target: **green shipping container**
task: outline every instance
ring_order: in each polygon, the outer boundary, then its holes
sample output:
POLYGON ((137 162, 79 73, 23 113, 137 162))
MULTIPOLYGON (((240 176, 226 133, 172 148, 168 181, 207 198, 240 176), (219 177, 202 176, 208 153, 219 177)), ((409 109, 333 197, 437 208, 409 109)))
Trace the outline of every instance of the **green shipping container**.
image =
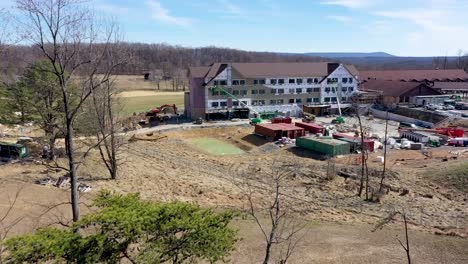
POLYGON ((328 137, 302 137, 296 139, 296 146, 311 150, 320 153, 324 155, 333 157, 339 155, 345 155, 350 153, 351 146, 349 143, 328 137))
POLYGON ((20 144, 6 143, 0 142, 0 157, 3 158, 24 158, 28 156, 29 155, 28 148, 25 146, 20 144))

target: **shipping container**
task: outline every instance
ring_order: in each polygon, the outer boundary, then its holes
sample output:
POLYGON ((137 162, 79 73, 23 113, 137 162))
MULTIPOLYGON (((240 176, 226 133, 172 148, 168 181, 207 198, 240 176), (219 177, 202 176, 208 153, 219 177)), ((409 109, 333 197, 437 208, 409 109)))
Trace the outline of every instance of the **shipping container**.
POLYGON ((310 133, 314 134, 318 134, 319 133, 324 134, 325 132, 325 128, 321 126, 314 124, 307 123, 303 122, 297 122, 294 124, 298 127, 304 128, 304 129, 310 133))
POLYGON ((28 148, 24 145, 20 144, 6 143, 0 142, 0 157, 2 158, 6 158, 11 159, 11 158, 15 159, 20 158, 24 158, 28 156, 29 155, 28 148))
MULTIPOLYGON (((342 133, 335 133, 334 135, 333 133, 333 138, 340 140, 340 139, 345 138, 353 141, 360 146, 361 144, 361 139, 362 138, 349 135, 342 133)), ((374 140, 364 138, 364 145, 367 151, 372 152, 373 152, 375 147, 375 143, 374 140)))
POLYGON ((267 139, 271 141, 276 141, 284 137, 288 137, 292 139, 304 136, 306 131, 302 128, 294 126, 295 125, 280 123, 275 124, 257 124, 255 127, 255 134, 263 136, 267 139))
POLYGON ((316 137, 306 136, 308 137, 303 137, 296 139, 296 146, 311 150, 322 154, 331 157, 339 155, 345 155, 350 153, 351 146, 349 143, 328 137, 316 137))
POLYGON ((276 117, 271 119, 271 123, 281 123, 290 124, 292 123, 292 119, 289 117, 276 117))

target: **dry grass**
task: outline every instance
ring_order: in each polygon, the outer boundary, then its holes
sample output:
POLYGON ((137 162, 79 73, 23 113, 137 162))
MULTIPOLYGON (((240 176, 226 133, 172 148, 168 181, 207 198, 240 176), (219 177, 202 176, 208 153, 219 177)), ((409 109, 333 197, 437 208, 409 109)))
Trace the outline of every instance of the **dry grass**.
MULTIPOLYGON (((158 87, 156 82, 152 81, 145 81, 143 75, 118 75, 114 77, 116 86, 120 91, 124 91, 145 90, 151 90, 158 91, 158 87)), ((160 91, 173 91, 172 82, 170 81, 160 81, 160 91)))

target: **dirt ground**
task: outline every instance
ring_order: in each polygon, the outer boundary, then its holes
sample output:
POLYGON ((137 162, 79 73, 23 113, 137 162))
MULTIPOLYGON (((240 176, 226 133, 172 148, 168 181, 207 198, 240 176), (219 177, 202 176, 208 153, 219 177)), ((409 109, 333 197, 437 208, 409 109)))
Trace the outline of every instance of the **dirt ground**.
MULTIPOLYGON (((451 154, 448 148, 431 149, 432 159, 418 151, 390 150, 387 159, 386 194, 380 203, 367 202, 357 196, 359 169, 359 154, 335 158, 332 162, 336 174, 344 173, 352 177, 335 176, 332 180, 327 179, 326 172, 331 163, 314 159, 318 154, 292 147, 281 148, 252 134, 253 127, 241 127, 193 129, 180 131, 164 132, 138 136, 122 148, 123 163, 118 180, 107 180, 107 174, 94 153, 79 170, 81 181, 92 186, 93 190, 85 195, 85 204, 98 189, 109 189, 120 193, 140 192, 144 199, 163 201, 185 201, 216 208, 246 208, 245 194, 240 186, 242 174, 269 171, 275 162, 294 163, 295 170, 288 181, 284 194, 294 206, 300 218, 311 223, 307 233, 291 263, 400 263, 404 261, 404 252, 395 238, 396 234, 402 235, 401 221, 397 221, 386 229, 373 233, 369 232, 376 223, 394 209, 404 210, 409 218, 410 233, 414 248, 415 263, 466 263, 468 259, 468 217, 467 194, 460 190, 432 181, 430 176, 433 171, 445 170, 467 162, 468 155, 451 154), (242 155, 222 156, 210 155, 190 144, 190 138, 212 137, 233 144, 248 152, 242 155)), ((58 177, 64 173, 47 170, 42 166, 32 163, 2 165, 0 169, 1 209, 9 205, 4 194, 13 192, 20 186, 28 186, 21 193, 16 216, 27 215, 31 220, 42 214, 44 209, 54 204, 68 201, 68 193, 64 190, 32 184, 35 180, 46 177, 58 177)), ((241 220, 233 224, 240 229, 241 240, 229 262, 235 263, 258 263, 263 253, 261 235, 253 222, 241 220)), ((62 208, 49 210, 43 220, 26 222, 13 233, 27 232, 38 226, 70 216, 65 203, 62 208)), ((382 155, 381 151, 369 156, 370 186, 377 188, 383 164, 372 161, 382 155)), ((261 188, 263 179, 257 179, 259 197, 268 197, 268 190, 261 188)), ((259 198, 259 204, 267 202, 259 198)))

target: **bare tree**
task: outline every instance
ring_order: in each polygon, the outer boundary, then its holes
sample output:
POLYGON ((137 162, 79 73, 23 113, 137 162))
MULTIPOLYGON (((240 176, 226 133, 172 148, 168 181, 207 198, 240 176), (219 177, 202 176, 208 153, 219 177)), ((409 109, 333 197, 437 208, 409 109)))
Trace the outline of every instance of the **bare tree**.
POLYGON ((98 148, 101 158, 107 169, 111 178, 112 179, 116 179, 118 175, 119 157, 119 151, 122 144, 122 138, 118 137, 119 121, 116 111, 119 107, 115 97, 116 89, 114 89, 113 80, 105 83, 104 89, 93 92, 92 97, 93 124, 95 125, 96 138, 98 143, 98 148))
POLYGON ((411 264, 410 244, 409 239, 408 229, 407 222, 407 217, 405 212, 397 211, 399 210, 395 210, 391 212, 390 211, 389 215, 378 222, 372 231, 373 232, 374 232, 382 228, 393 220, 394 220, 397 215, 401 215, 403 219, 404 224, 405 238, 405 242, 403 243, 398 237, 396 238, 399 243, 405 251, 408 264, 411 264))
POLYGON ((385 176, 386 171, 387 153, 387 149, 388 131, 388 120, 389 122, 388 115, 388 110, 387 108, 386 115, 385 131, 384 138, 384 154, 383 159, 384 157, 383 163, 383 167, 380 184, 379 189, 379 198, 383 191, 383 187, 385 176))
POLYGON ((263 263, 268 264, 275 254, 277 258, 276 263, 286 263, 299 243, 304 226, 299 220, 294 217, 294 207, 290 197, 284 193, 288 186, 289 179, 294 173, 294 165, 290 164, 280 164, 275 162, 269 171, 260 171, 251 167, 237 173, 236 185, 240 188, 245 195, 248 203, 246 213, 252 217, 262 233, 265 241, 265 253, 263 263))
POLYGON ((367 164, 368 154, 366 146, 364 141, 365 137, 365 131, 362 123, 362 119, 360 111, 359 104, 356 103, 354 106, 356 116, 358 120, 358 132, 360 139, 361 162, 361 172, 360 183, 358 192, 358 196, 361 196, 364 188, 365 188, 366 201, 367 200, 369 199, 368 191, 369 187, 369 181, 368 168, 367 164), (365 187, 364 185, 365 182, 365 187))
POLYGON ((117 28, 114 24, 107 25, 103 23, 98 23, 92 12, 81 5, 82 0, 16 0, 17 7, 23 14, 21 22, 23 31, 39 50, 52 66, 51 72, 57 76, 59 86, 63 102, 65 130, 65 146, 67 153, 68 165, 66 169, 71 179, 71 197, 73 217, 74 222, 79 220, 79 196, 77 188, 77 161, 74 150, 74 123, 79 112, 85 102, 96 89, 100 89, 109 79, 113 72, 122 62, 115 59, 114 48, 120 44, 120 38, 117 28), (78 99, 72 99, 76 93, 78 99))

